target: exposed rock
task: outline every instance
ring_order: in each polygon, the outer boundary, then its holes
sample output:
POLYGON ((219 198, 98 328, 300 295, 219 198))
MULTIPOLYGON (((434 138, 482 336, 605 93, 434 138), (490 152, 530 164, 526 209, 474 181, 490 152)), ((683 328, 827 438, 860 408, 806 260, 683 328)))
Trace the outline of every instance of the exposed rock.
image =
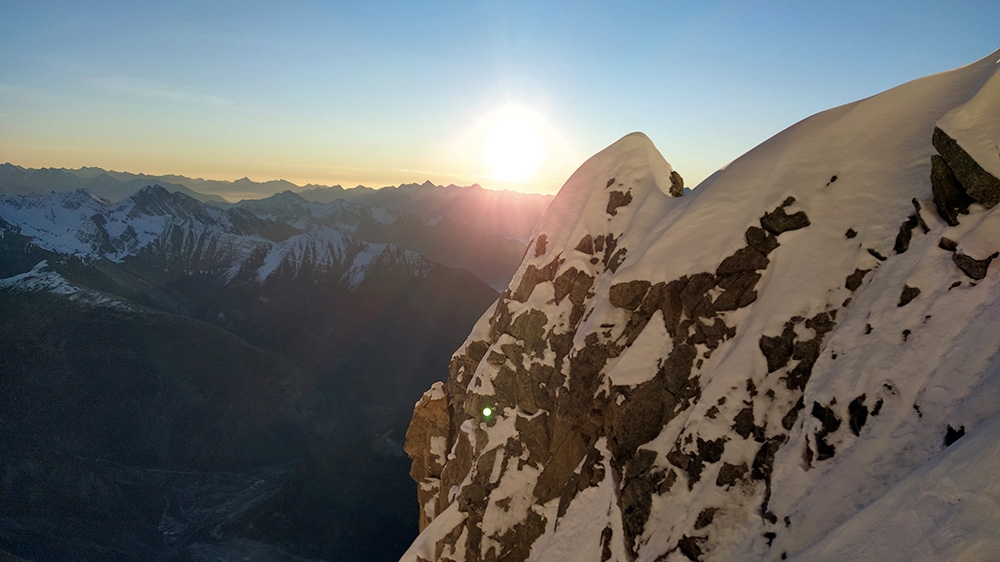
POLYGON ((610 192, 606 212, 610 215, 615 216, 619 207, 625 206, 632 202, 632 196, 630 191, 623 192, 618 190, 610 192))
POLYGON ((938 247, 945 250, 950 252, 954 252, 958 249, 958 243, 945 237, 942 237, 938 243, 938 247))
MULTIPOLYGON (((410 426, 406 432, 404 450, 412 460, 410 476, 419 483, 429 479, 437 479, 441 478, 447 452, 434 446, 435 441, 442 444, 447 443, 450 425, 447 397, 440 382, 436 389, 424 394, 416 405, 410 426)), ((437 490, 427 490, 423 487, 418 487, 418 504, 424 506, 428 504, 435 505, 437 490)), ((420 509, 419 527, 422 531, 430 521, 432 516, 420 509)))
POLYGON ((884 400, 880 398, 876 402, 871 412, 871 416, 876 417, 879 415, 884 404, 884 400))
POLYGON ((858 234, 857 231, 852 228, 850 228, 846 231, 845 236, 847 239, 851 239, 855 238, 858 234))
POLYGON ((529 265, 522 277, 517 289, 512 296, 513 299, 520 302, 526 302, 537 285, 543 282, 553 281, 561 261, 558 256, 548 264, 539 269, 533 265, 529 265))
POLYGON ((585 254, 592 255, 594 252, 594 244, 592 236, 590 234, 586 234, 581 240, 575 248, 575 250, 581 252, 585 254))
POLYGON ((864 405, 865 395, 863 394, 851 402, 848 407, 849 419, 849 426, 852 432, 859 437, 861 429, 865 426, 869 413, 867 406, 864 405))
POLYGON ((678 542, 678 550, 692 562, 697 562, 701 560, 702 552, 700 544, 707 540, 703 537, 692 537, 684 535, 678 542))
POLYGON ((871 270, 869 269, 861 270, 863 269, 856 269, 856 271, 847 277, 845 283, 845 287, 852 292, 856 291, 860 287, 863 282, 864 278, 871 270))
POLYGON ((947 426, 946 434, 944 440, 944 446, 947 447, 949 446, 965 435, 965 427, 961 426, 956 430, 950 425, 947 426))
POLYGON ((773 468, 774 456, 787 439, 785 435, 778 435, 770 438, 762 444, 755 456, 752 465, 751 478, 755 480, 761 480, 769 482, 773 468))
POLYGON ((776 235, 789 231, 800 229, 810 225, 810 222, 805 212, 801 211, 789 215, 785 212, 785 208, 795 202, 794 197, 788 197, 780 206, 773 211, 764 215, 760 220, 761 226, 768 231, 776 235))
MULTIPOLYGON (((599 247, 601 246, 600 242, 603 241, 604 251, 603 261, 604 265, 610 269, 610 264, 614 263, 618 260, 624 260, 624 254, 620 252, 616 253, 618 241, 612 234, 609 234, 605 237, 600 236, 595 241, 595 247, 600 251, 599 247)), ((617 264, 614 269, 617 270, 617 264)))
POLYGON ((717 280, 717 287, 723 290, 714 303, 713 307, 716 312, 721 312, 735 310, 749 305, 756 301, 758 294, 754 288, 761 277, 759 273, 748 271, 741 273, 720 276, 717 280))
POLYGON ((793 322, 787 322, 784 327, 782 334, 774 337, 763 335, 760 340, 759 346, 767 361, 768 374, 786 366, 792 356, 794 343, 796 336, 793 322))
POLYGON ((826 333, 833 329, 834 323, 831 313, 820 313, 812 318, 805 321, 805 327, 815 329, 816 335, 813 339, 805 341, 796 341, 793 347, 792 358, 800 362, 786 375, 785 380, 788 390, 803 391, 811 375, 813 367, 820 354, 822 341, 826 333))
POLYGON ((554 281, 555 301, 557 305, 568 296, 570 301, 573 305, 569 321, 571 327, 575 328, 583 318, 586 300, 591 294, 591 290, 595 278, 573 267, 560 274, 554 281))
POLYGON ((804 401, 801 395, 795 405, 783 416, 781 424, 783 428, 787 431, 791 430, 798 417, 799 412, 804 408, 804 401))
POLYGON ((669 195, 673 197, 679 197, 683 196, 684 192, 684 181, 682 177, 676 171, 672 171, 670 176, 671 184, 669 191, 669 195))
POLYGON ((968 214, 970 205, 975 201, 968 196, 949 166, 941 156, 936 154, 931 157, 931 172, 932 197, 939 216, 950 226, 955 226, 959 225, 958 214, 968 214))
POLYGON ((524 445, 528 453, 527 463, 533 466, 540 467, 549 460, 551 453, 551 437, 549 433, 548 414, 543 413, 529 418, 518 416, 515 420, 515 429, 517 430, 520 442, 524 445))
POLYGON ((718 512, 719 508, 713 507, 709 507, 702 510, 699 514, 694 525, 694 529, 699 530, 711 524, 716 513, 718 512))
POLYGON ((721 276, 749 272, 764 269, 768 266, 769 262, 767 256, 752 246, 748 246, 738 250, 732 255, 724 259, 718 267, 716 271, 716 276, 721 276))
POLYGON ((658 494, 661 495, 668 493, 677 479, 677 473, 673 469, 669 469, 666 473, 664 478, 658 486, 657 491, 658 494))
POLYGON ((634 540, 641 535, 649 518, 652 502, 652 496, 656 491, 656 483, 648 477, 648 474, 628 480, 622 490, 619 500, 619 506, 622 512, 622 519, 623 529, 626 539, 626 547, 634 554, 634 540))
POLYGON ((679 404, 679 400, 664 391, 662 382, 654 379, 641 384, 633 388, 621 387, 615 389, 615 397, 624 397, 622 404, 616 409, 609 432, 612 452, 617 459, 628 459, 639 446, 650 441, 658 435, 668 415, 673 413, 679 404))
POLYGON ((537 239, 535 245, 535 257, 539 257, 545 254, 547 244, 547 236, 544 234, 540 234, 537 239))
POLYGON ((606 266, 612 273, 616 272, 617 270, 624 261, 627 253, 627 249, 623 247, 617 250, 607 261, 606 266))
POLYGON ((832 458, 835 454, 835 447, 826 441, 826 437, 840 428, 841 420, 836 415, 830 407, 821 405, 814 401, 811 415, 820 421, 822 426, 821 430, 815 433, 817 449, 817 455, 816 459, 820 461, 832 458))
POLYGON ((552 409, 553 414, 550 418, 551 458, 539 476, 532 495, 542 503, 560 497, 569 485, 577 468, 584 459, 603 430, 605 424, 604 415, 605 403, 594 399, 595 392, 601 381, 600 375, 610 357, 619 352, 615 346, 602 343, 596 334, 589 334, 585 339, 585 346, 569 357, 569 368, 573 375, 568 381, 568 392, 560 392, 552 409))
POLYGON ((919 200, 916 198, 912 198, 911 202, 915 210, 915 216, 918 226, 920 226, 922 232, 926 234, 930 232, 930 228, 929 227, 924 220, 922 214, 922 207, 919 200))
POLYGON ((818 313, 811 318, 805 320, 805 326, 816 331, 818 335, 822 336, 831 331, 835 326, 836 310, 818 313))
POLYGON ((617 307, 632 311, 637 309, 650 289, 651 282, 643 280, 637 280, 624 283, 620 283, 612 286, 609 291, 609 300, 611 304, 617 307))
POLYGON ((982 168, 956 141, 936 126, 932 138, 932 143, 953 173, 967 195, 987 208, 991 208, 1000 202, 1000 181, 982 168))
POLYGON ((952 258, 957 267, 963 271, 967 276, 974 280, 980 280, 986 277, 990 263, 1000 254, 995 253, 982 260, 977 260, 967 255, 957 252, 952 255, 952 258))
POLYGON ((510 334, 518 340, 524 342, 525 349, 529 352, 536 355, 543 353, 546 347, 546 342, 544 338, 545 330, 544 328, 548 320, 545 314, 541 310, 535 309, 531 309, 522 313, 515 318, 511 325, 510 334))
POLYGON ((677 443, 667 456, 667 460, 677 467, 685 471, 688 476, 688 486, 690 490, 699 481, 705 465, 719 462, 724 451, 726 439, 722 437, 710 441, 706 441, 699 437, 696 440, 696 449, 689 453, 684 453, 681 449, 681 444, 677 443))
POLYGON ((901 293, 897 306, 898 307, 902 307, 908 304, 921 293, 920 288, 912 287, 908 285, 904 285, 904 289, 901 293))
POLYGON ((739 465, 735 465, 728 463, 724 463, 721 467, 715 484, 720 487, 727 487, 732 486, 743 479, 744 476, 749 472, 749 468, 745 462, 739 465))
MULTIPOLYGON (((529 509, 526 519, 516 524, 504 534, 494 538, 505 547, 502 553, 498 554, 496 560, 500 562, 510 562, 527 560, 532 546, 536 539, 544 533, 547 523, 546 519, 534 511, 529 509)), ((486 557, 489 558, 489 552, 486 557)))
POLYGON ((602 532, 600 542, 602 551, 601 558, 601 562, 606 562, 611 559, 612 555, 610 546, 610 542, 613 537, 613 531, 609 524, 602 532))
POLYGON ((887 258, 879 252, 877 250, 869 248, 868 250, 867 248, 868 253, 880 261, 883 262, 887 260, 887 258))
POLYGON ((912 236, 912 230, 918 226, 918 215, 911 215, 905 222, 901 224, 901 225, 894 244, 894 251, 898 254, 904 253, 909 247, 912 236))
POLYGON ((748 246, 756 250, 765 256, 778 247, 779 245, 777 238, 769 232, 759 227, 752 226, 747 229, 744 236, 748 246))
POLYGON ((754 432, 755 427, 752 401, 750 404, 739 412, 734 419, 732 429, 744 439, 748 439, 754 432))

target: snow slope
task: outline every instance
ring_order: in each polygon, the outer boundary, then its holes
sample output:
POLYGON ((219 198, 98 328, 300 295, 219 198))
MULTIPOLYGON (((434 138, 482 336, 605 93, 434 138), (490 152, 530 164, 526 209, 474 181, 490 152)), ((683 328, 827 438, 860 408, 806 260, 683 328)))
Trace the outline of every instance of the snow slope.
POLYGON ((880 498, 793 559, 802 561, 843 560, 890 562, 929 562, 945 560, 990 560, 1000 552, 1000 481, 995 476, 1000 473, 1000 414, 993 414, 962 439, 915 470, 880 498))
MULTIPOLYGON (((672 170, 644 135, 630 134, 587 161, 565 184, 536 229, 527 254, 506 291, 453 359, 446 393, 428 394, 417 404, 407 442, 426 526, 403 560, 691 560, 856 558, 891 549, 930 524, 911 525, 896 539, 881 531, 877 514, 893 509, 917 509, 912 495, 945 470, 979 481, 997 470, 996 455, 943 448, 966 430, 980 442, 996 435, 991 420, 1000 406, 1000 275, 988 263, 1000 248, 1000 211, 985 197, 958 201, 957 226, 942 217, 947 180, 931 180, 932 159, 943 156, 961 182, 968 176, 939 140, 950 136, 981 169, 996 176, 999 170, 1000 52, 965 67, 914 81, 873 97, 816 114, 766 141, 682 197, 671 197, 672 170), (445 438, 447 455, 428 455, 445 438)), ((938 553, 970 560, 990 546, 989 502, 966 508, 954 506, 967 488, 960 488, 913 513, 955 523, 902 551, 930 560, 938 553)), ((973 170, 988 185, 996 180, 973 170)))
POLYGON ((69 300, 90 307, 99 307, 123 310, 135 310, 132 306, 124 302, 93 290, 80 287, 69 282, 57 272, 51 269, 47 261, 43 260, 29 271, 24 273, 0 280, 0 293, 17 293, 48 292, 63 296, 69 300))

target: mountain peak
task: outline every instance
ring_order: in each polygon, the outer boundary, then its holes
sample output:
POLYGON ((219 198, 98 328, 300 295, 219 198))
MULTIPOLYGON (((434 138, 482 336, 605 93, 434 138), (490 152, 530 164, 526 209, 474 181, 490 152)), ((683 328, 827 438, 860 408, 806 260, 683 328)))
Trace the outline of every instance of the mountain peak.
MULTIPOLYGON (((991 174, 1000 97, 994 94, 995 61, 985 60, 809 117, 751 150, 682 198, 682 182, 644 134, 629 134, 592 157, 571 176, 543 216, 513 281, 454 356, 446 385, 429 390, 415 408, 406 443, 421 504, 421 534, 402 559, 484 559, 501 552, 509 560, 755 560, 856 558, 867 552, 849 540, 879 526, 906 490, 928 489, 930 478, 900 484, 910 473, 934 466, 943 449, 977 425, 997 436, 991 416, 1000 416, 1000 328, 995 315, 1000 277, 989 265, 1000 253, 1000 180, 991 174), (872 514, 863 509, 900 485, 900 491, 872 514), (820 552, 804 551, 826 537, 820 552)), ((919 540, 929 559, 955 559, 963 545, 993 543, 1000 514, 967 509, 960 500, 936 502, 930 521, 951 521, 954 514, 983 520, 975 526, 928 526, 928 539, 901 535, 893 541, 919 540)), ((996 473, 996 454, 968 460, 970 476, 996 473)), ((881 549, 900 561, 915 549, 881 549)), ((950 490, 951 498, 968 498, 968 490, 950 490)))
POLYGON ((646 234, 651 225, 673 206, 673 200, 684 192, 673 188, 683 181, 643 133, 633 133, 622 138, 589 159, 573 174, 555 197, 540 220, 532 237, 534 241, 520 271, 511 282, 512 291, 525 281, 521 274, 530 272, 530 267, 541 269, 556 256, 568 267, 573 267, 592 276, 599 275, 607 269, 614 273, 626 258, 626 248, 638 243, 646 234))
POLYGON ((137 193, 144 194, 155 194, 161 196, 169 196, 170 192, 160 185, 158 184, 151 184, 143 187, 138 190, 137 193))

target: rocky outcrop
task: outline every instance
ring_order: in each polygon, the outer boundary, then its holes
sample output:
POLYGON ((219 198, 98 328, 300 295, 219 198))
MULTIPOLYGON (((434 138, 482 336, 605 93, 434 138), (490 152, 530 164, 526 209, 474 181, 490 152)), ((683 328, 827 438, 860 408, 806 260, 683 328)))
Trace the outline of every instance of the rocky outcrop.
MULTIPOLYGON (((443 386, 439 383, 423 395, 415 407, 412 421, 406 433, 404 450, 412 461, 410 476, 417 482, 440 482, 446 459, 446 446, 449 433, 450 418, 443 386)), ((421 505, 428 505, 434 498, 428 486, 421 486, 418 490, 418 500, 421 505)), ((420 514, 419 529, 423 530, 434 516, 422 510, 420 514)))
POLYGON ((956 140, 951 137, 941 129, 936 127, 932 137, 932 142, 935 148, 961 188, 968 197, 987 208, 991 208, 1000 202, 1000 180, 984 170, 982 166, 963 149, 956 140))
POLYGON ((1000 180, 988 172, 960 146, 958 142, 936 126, 931 141, 938 153, 932 156, 931 178, 934 202, 941 218, 952 226, 958 226, 958 214, 968 214, 969 205, 976 202, 990 209, 1000 201, 1000 180))

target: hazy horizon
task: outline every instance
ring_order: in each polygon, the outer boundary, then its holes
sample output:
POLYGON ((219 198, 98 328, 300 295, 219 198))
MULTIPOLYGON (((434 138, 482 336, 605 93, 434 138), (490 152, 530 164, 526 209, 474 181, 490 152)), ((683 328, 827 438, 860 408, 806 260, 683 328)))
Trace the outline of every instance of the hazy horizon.
POLYGON ((500 192, 511 191, 528 195, 536 195, 551 197, 555 194, 526 191, 518 191, 503 187, 495 187, 475 182, 468 184, 436 184, 430 180, 412 181, 391 185, 348 185, 301 184, 282 178, 263 180, 256 180, 247 176, 231 179, 193 177, 175 173, 151 174, 139 171, 106 169, 98 166, 85 166, 73 168, 59 167, 50 167, 34 168, 7 161, 0 165, 11 165, 27 170, 57 170, 71 173, 92 170, 99 170, 103 173, 152 178, 162 180, 165 184, 169 180, 184 185, 192 190, 205 195, 215 195, 234 203, 244 199, 259 199, 266 198, 286 190, 286 184, 294 187, 290 190, 295 193, 302 193, 318 189, 341 189, 347 191, 355 189, 370 189, 374 190, 395 189, 410 185, 423 185, 430 183, 436 187, 448 187, 469 188, 477 186, 485 190, 500 192), (257 188, 251 191, 237 191, 239 186, 244 185, 247 180, 257 188), (223 188, 216 184, 229 184, 223 188), (179 180, 190 180, 185 183, 179 180))

